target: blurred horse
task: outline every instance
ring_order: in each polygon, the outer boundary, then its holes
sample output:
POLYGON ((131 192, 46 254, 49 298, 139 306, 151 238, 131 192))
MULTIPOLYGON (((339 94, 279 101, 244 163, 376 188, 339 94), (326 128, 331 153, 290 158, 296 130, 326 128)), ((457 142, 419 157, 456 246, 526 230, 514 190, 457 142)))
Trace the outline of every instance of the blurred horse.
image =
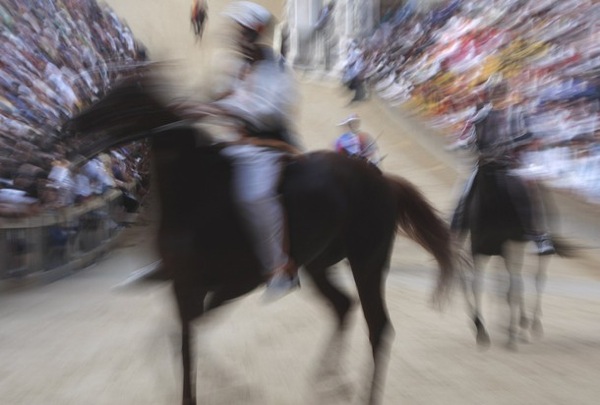
MULTIPOLYGON (((470 235, 470 248, 473 260, 472 273, 462 272, 463 287, 476 330, 476 341, 482 347, 490 346, 490 337, 484 325, 481 309, 483 275, 482 271, 490 256, 500 256, 509 274, 509 285, 507 299, 509 304, 510 314, 508 347, 516 350, 520 329, 524 332, 530 328, 534 335, 539 337, 543 332, 541 320, 542 310, 542 295, 546 277, 546 271, 550 256, 539 256, 537 270, 535 277, 536 289, 536 298, 531 321, 527 315, 527 309, 525 305, 523 281, 521 271, 524 258, 524 244, 527 240, 526 235, 508 191, 502 182, 498 182, 499 171, 507 168, 493 163, 480 165, 466 203, 465 214, 466 227, 470 235), (518 244, 509 246, 508 242, 517 242, 518 244)), ((571 257, 575 255, 575 247, 552 234, 552 239, 557 255, 571 257)), ((551 208, 550 199, 544 199, 540 205, 546 209, 551 208)), ((548 217, 547 212, 539 213, 544 218, 548 217)))
MULTIPOLYGON (((190 323, 208 311, 249 292, 264 282, 257 259, 232 201, 230 188, 231 162, 219 152, 226 144, 215 144, 209 135, 195 127, 193 122, 183 120, 175 109, 164 102, 155 90, 158 81, 146 75, 129 79, 118 85, 101 100, 72 120, 66 127, 72 143, 82 155, 88 157, 108 148, 145 138, 151 139, 160 206, 160 225, 158 235, 158 247, 164 269, 172 281, 182 329, 183 404, 196 404, 190 344, 191 334, 190 323)), ((289 158, 280 189, 287 214, 291 256, 311 277, 322 296, 332 307, 337 320, 336 336, 343 335, 352 300, 331 282, 327 269, 347 257, 349 262, 367 324, 374 363, 370 380, 369 403, 377 403, 389 346, 385 338, 391 329, 382 292, 396 230, 401 229, 434 256, 440 269, 435 295, 437 299, 447 296, 454 269, 454 255, 448 226, 416 188, 404 179, 385 175, 364 162, 326 151, 320 151, 289 158)))

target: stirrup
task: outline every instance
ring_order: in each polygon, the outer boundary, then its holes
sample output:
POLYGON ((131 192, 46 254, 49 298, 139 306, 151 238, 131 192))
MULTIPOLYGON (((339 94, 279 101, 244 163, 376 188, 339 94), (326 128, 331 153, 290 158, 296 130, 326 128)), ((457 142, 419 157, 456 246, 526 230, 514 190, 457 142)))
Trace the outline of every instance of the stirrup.
POLYGON ((555 248, 550 238, 546 235, 544 235, 535 240, 538 255, 548 255, 555 254, 556 252, 555 248))

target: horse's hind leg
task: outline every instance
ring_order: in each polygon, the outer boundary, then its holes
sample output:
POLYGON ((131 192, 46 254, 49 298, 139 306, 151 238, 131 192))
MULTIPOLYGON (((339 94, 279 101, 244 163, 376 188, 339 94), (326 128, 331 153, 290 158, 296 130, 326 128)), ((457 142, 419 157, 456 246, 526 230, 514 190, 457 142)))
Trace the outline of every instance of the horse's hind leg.
POLYGON ((352 300, 332 283, 327 274, 327 266, 317 262, 313 262, 305 266, 306 271, 309 273, 315 284, 318 290, 327 301, 331 304, 337 318, 339 331, 343 330, 346 324, 348 313, 352 305, 352 300))
POLYGON ((539 256, 537 273, 535 277, 536 293, 536 300, 532 318, 531 331, 534 337, 540 339, 543 335, 543 328, 541 320, 542 314, 542 298, 547 276, 547 266, 549 262, 549 256, 539 256))
POLYGON ((332 385, 330 377, 336 379, 340 369, 340 362, 341 356, 344 346, 344 339, 347 322, 347 317, 352 305, 352 300, 332 283, 327 273, 327 267, 326 262, 321 262, 315 261, 305 266, 305 269, 310 275, 318 290, 322 295, 331 305, 336 316, 337 322, 336 330, 327 344, 321 357, 322 361, 316 375, 316 379, 321 386, 325 385, 325 389, 329 391, 333 390, 339 393, 341 389, 344 395, 348 395, 346 384, 337 382, 332 385))
POLYGON ((509 273, 509 286, 507 298, 509 306, 510 313, 509 330, 508 328, 509 338, 507 345, 509 349, 516 350, 519 331, 519 326, 527 322, 526 320, 523 289, 523 281, 521 273, 524 251, 521 245, 520 247, 513 249, 513 254, 509 254, 505 251, 502 255, 506 268, 509 273))
POLYGON ((350 259, 353 274, 360 299, 361 304, 369 332, 369 337, 374 362, 368 404, 379 404, 385 375, 390 346, 390 342, 387 338, 393 332, 389 320, 385 306, 382 292, 384 279, 384 273, 389 265, 386 252, 381 252, 378 256, 365 262, 350 259))
POLYGON ((467 301, 470 305, 471 314, 476 330, 476 342, 480 348, 484 349, 490 347, 491 340, 483 322, 482 309, 483 281, 483 271, 490 256, 485 256, 478 254, 473 254, 473 271, 470 286, 470 291, 472 295, 472 302, 470 298, 467 290, 467 301))

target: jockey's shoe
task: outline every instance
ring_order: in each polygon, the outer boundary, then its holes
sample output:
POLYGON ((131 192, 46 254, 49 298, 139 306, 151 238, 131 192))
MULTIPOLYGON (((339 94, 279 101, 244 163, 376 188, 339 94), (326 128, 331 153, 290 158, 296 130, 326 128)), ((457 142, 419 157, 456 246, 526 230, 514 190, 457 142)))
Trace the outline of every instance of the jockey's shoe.
POLYGON ((292 276, 284 273, 276 273, 267 283, 266 289, 263 295, 263 302, 270 303, 278 300, 301 286, 298 275, 296 274, 292 276))
POLYGON ((556 252, 553 244, 551 240, 548 235, 543 235, 535 239, 535 241, 538 255, 548 255, 555 254, 556 252))

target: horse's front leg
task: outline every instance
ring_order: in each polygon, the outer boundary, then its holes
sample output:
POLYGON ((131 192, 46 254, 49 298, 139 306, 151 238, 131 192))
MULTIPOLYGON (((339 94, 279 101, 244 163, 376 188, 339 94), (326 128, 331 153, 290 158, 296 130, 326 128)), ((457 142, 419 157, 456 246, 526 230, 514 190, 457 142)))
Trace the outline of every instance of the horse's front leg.
POLYGON ((477 254, 473 254, 473 273, 471 283, 471 291, 473 296, 472 307, 472 317, 476 330, 476 342, 480 348, 487 349, 491 343, 490 337, 486 329, 483 321, 482 310, 483 280, 483 271, 490 257, 477 254))
POLYGON ((541 320, 542 314, 542 295, 544 290, 547 277, 547 268, 549 261, 549 256, 539 256, 538 261, 538 269, 535 277, 536 297, 535 305, 532 317, 531 331, 534 337, 540 339, 543 335, 543 328, 541 320))
POLYGON ((195 388, 195 384, 196 374, 192 367, 191 333, 189 320, 182 320, 182 341, 181 352, 182 358, 183 380, 182 405, 196 405, 195 388))
POLYGON ((188 283, 182 283, 174 281, 174 289, 180 317, 181 327, 181 348, 182 372, 182 405, 196 405, 196 375, 193 358, 193 335, 191 325, 192 321, 202 315, 204 309, 203 302, 206 295, 206 291, 198 292, 188 283))
POLYGON ((513 248, 511 255, 504 251, 502 255, 506 268, 509 274, 509 287, 507 297, 509 306, 510 316, 509 326, 508 330, 509 336, 507 347, 512 350, 516 350, 519 333, 519 327, 523 322, 526 317, 524 313, 524 306, 523 281, 521 272, 523 260, 524 250, 522 246, 513 248))

